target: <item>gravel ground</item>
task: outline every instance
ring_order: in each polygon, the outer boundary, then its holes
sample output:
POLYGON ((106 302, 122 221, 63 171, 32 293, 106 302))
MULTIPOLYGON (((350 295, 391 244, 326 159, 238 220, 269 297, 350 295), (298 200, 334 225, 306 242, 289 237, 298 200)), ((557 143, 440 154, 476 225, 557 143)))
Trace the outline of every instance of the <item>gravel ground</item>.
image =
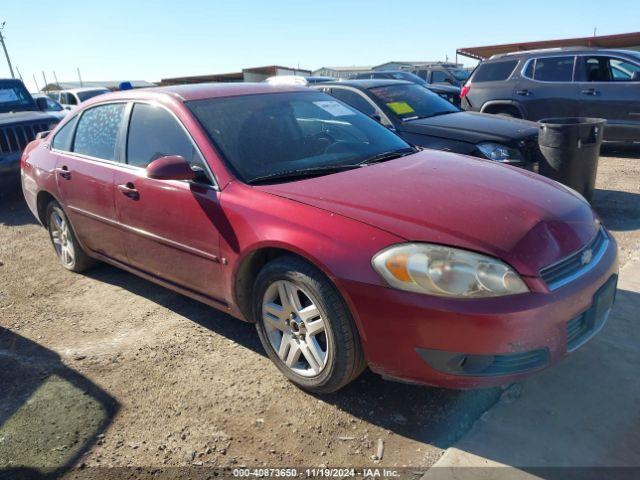
MULTIPOLYGON (((27 466, 62 471, 71 466, 301 466, 408 466, 425 469, 437 460, 445 448, 454 442, 501 396, 501 389, 460 392, 387 382, 368 372, 342 391, 325 397, 311 396, 288 383, 265 356, 252 326, 105 264, 82 276, 59 268, 45 230, 37 225, 19 195, 6 195, 0 202, 0 468, 27 466), (384 444, 383 459, 376 458, 379 442, 384 444)), ((640 254, 640 149, 609 146, 601 160, 594 205, 619 242, 621 265, 640 254)))

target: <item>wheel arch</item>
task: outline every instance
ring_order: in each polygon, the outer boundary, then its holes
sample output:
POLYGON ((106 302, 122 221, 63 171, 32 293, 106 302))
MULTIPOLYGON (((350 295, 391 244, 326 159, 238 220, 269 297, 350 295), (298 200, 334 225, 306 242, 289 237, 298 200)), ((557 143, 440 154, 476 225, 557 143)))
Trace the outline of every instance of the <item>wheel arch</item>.
POLYGON ((62 205, 58 199, 52 194, 46 190, 41 190, 37 193, 36 200, 36 207, 38 219, 43 226, 47 228, 47 224, 46 211, 47 207, 51 201, 55 201, 62 205))
POLYGON ((524 119, 525 117, 524 110, 521 105, 517 102, 512 100, 492 100, 494 101, 489 101, 483 104, 479 112, 492 114, 497 113, 501 111, 510 110, 517 114, 520 118, 524 119))
POLYGON ((276 258, 286 255, 291 255, 297 257, 321 271, 333 285, 343 298, 347 307, 351 310, 348 300, 337 284, 335 278, 324 264, 316 258, 290 244, 280 243, 268 243, 255 246, 242 255, 236 262, 232 278, 233 300, 244 317, 248 322, 253 322, 253 305, 252 296, 256 277, 264 265, 276 258))

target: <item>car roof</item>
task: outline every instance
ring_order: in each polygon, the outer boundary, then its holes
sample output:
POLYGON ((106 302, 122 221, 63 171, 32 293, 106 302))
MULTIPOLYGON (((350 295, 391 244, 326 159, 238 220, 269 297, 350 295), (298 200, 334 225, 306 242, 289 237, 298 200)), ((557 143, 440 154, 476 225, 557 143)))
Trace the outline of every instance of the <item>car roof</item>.
POLYGON ((366 89, 394 85, 404 84, 413 85, 414 83, 409 81, 392 79, 356 79, 352 80, 345 80, 329 82, 318 84, 319 87, 325 87, 333 85, 336 86, 350 86, 356 88, 365 90, 366 89))
POLYGON ((494 55, 485 61, 511 58, 516 59, 533 57, 534 56, 546 55, 550 56, 572 54, 597 53, 623 55, 628 55, 637 56, 637 52, 632 50, 580 47, 559 47, 555 48, 551 48, 523 51, 505 53, 494 55))
POLYGON ((229 83, 206 83, 166 86, 119 91, 105 94, 90 99, 85 103, 101 103, 107 100, 159 99, 167 96, 183 102, 215 98, 272 93, 291 92, 309 92, 307 87, 291 85, 275 85, 266 83, 233 82, 229 83))
POLYGON ((60 92, 71 93, 78 93, 90 91, 103 90, 109 90, 109 89, 105 87, 101 87, 97 86, 98 87, 88 87, 82 88, 68 89, 60 90, 60 92))

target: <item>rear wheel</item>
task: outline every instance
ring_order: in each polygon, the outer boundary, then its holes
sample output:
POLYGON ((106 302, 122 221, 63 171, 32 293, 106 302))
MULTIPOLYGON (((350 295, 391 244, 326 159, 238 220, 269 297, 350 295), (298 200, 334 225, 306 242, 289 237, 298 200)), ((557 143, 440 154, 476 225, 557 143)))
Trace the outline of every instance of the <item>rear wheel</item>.
POLYGON ((93 260, 85 253, 76 238, 71 225, 66 215, 58 202, 52 200, 47 207, 47 226, 54 249, 62 266, 68 270, 79 273, 86 270, 93 264, 93 260))
POLYGON ((287 378, 303 389, 317 393, 329 393, 337 390, 357 377, 365 367, 364 359, 357 330, 349 311, 336 289, 322 273, 303 260, 293 256, 285 256, 276 259, 266 265, 257 277, 254 292, 254 310, 257 329, 261 341, 270 358, 287 378))

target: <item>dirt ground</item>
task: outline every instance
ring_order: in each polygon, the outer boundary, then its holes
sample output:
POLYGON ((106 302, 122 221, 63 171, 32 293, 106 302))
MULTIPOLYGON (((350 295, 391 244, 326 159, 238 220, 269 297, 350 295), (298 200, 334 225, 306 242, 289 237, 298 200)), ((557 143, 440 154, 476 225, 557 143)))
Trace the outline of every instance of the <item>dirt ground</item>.
MULTIPOLYGON (((112 267, 101 265, 82 276, 67 272, 58 265, 45 230, 37 225, 19 195, 6 195, 0 202, 0 470, 21 466, 65 472, 71 466, 269 466, 319 467, 324 466, 407 466, 422 470, 434 463, 446 448, 462 436, 479 416, 504 395, 501 389, 462 392, 389 383, 368 372, 339 393, 320 398, 306 393, 287 382, 265 356, 252 325, 242 323, 212 309, 112 267), (383 459, 375 459, 380 441, 385 445, 383 459)), ((601 161, 593 204, 619 243, 621 265, 640 256, 640 148, 608 146, 601 161)))

